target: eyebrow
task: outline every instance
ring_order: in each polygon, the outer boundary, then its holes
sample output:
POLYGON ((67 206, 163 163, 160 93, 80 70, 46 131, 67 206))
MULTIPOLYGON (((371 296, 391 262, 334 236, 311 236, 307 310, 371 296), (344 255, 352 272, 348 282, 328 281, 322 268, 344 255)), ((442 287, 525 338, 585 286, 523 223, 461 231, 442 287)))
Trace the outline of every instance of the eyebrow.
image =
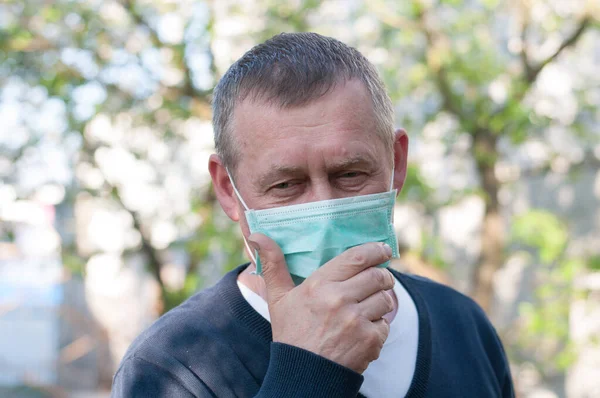
POLYGON ((327 169, 329 173, 341 171, 345 170, 352 167, 373 167, 375 161, 372 157, 367 154, 361 154, 348 157, 336 162, 332 162, 327 165, 327 169))
MULTIPOLYGON (((305 168, 296 166, 278 165, 277 164, 271 166, 267 172, 259 177, 258 181, 260 186, 267 186, 284 177, 299 176, 305 173, 305 168)), ((352 167, 363 167, 372 168, 375 162, 373 158, 367 154, 361 154, 352 156, 333 162, 329 162, 326 167, 328 173, 334 173, 342 171, 352 167)))
POLYGON ((301 167, 281 165, 272 165, 268 171, 259 177, 259 186, 265 187, 280 179, 285 176, 296 176, 301 175, 305 170, 301 167))

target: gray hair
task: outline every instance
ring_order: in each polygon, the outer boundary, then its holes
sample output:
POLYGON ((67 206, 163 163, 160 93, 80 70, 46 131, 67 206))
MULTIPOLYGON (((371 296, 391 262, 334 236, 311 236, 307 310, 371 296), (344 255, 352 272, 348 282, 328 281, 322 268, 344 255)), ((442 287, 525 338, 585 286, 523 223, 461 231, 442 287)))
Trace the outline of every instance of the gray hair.
POLYGON ((377 123, 377 131, 381 136, 387 149, 391 152, 393 144, 393 105, 374 66, 357 50, 335 39, 314 33, 282 33, 252 48, 230 67, 214 89, 213 96, 213 116, 214 138, 216 150, 224 165, 231 170, 235 168, 239 154, 230 130, 230 125, 236 104, 241 102, 250 96, 251 100, 264 102, 282 109, 304 105, 324 95, 338 84, 353 79, 359 79, 369 91, 377 123))

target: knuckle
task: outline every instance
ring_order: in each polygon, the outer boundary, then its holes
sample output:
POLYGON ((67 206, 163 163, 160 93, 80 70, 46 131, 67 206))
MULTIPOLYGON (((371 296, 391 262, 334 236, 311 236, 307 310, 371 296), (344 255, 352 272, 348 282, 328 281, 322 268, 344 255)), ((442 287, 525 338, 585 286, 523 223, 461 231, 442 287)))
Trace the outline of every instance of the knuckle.
POLYGON ((370 268, 370 272, 372 276, 371 276, 376 286, 379 286, 383 288, 386 283, 386 278, 381 269, 377 268, 370 268))
POLYGON ((372 348, 376 348, 380 346, 381 346, 381 339, 379 335, 379 333, 374 332, 368 334, 367 341, 368 346, 372 348))
POLYGON ((354 330, 358 329, 360 325, 359 316, 355 311, 348 311, 347 315, 345 318, 344 323, 346 330, 354 330))
POLYGON ((387 292, 381 290, 380 295, 381 296, 383 301, 384 307, 387 313, 391 312, 393 309, 393 301, 391 297, 387 292))
POLYGON ((385 341, 389 335, 390 329, 390 324, 386 321, 388 320, 383 319, 382 332, 382 339, 384 343, 385 341))
POLYGON ((320 287, 320 282, 318 279, 314 278, 308 278, 300 285, 305 289, 306 289, 307 294, 310 296, 316 295, 320 287))
POLYGON ((330 305, 331 308, 335 310, 339 310, 344 307, 345 303, 345 302, 342 296, 338 295, 332 295, 332 296, 329 301, 330 305))
POLYGON ((360 265, 364 263, 366 260, 366 256, 361 252, 357 250, 358 251, 353 252, 350 259, 351 262, 356 265, 360 265))
POLYGON ((378 359, 380 356, 381 350, 381 346, 373 346, 371 350, 371 354, 370 356, 372 361, 378 359))
POLYGON ((374 353, 372 357, 373 357, 373 360, 377 360, 380 357, 381 349, 376 349, 374 353))
POLYGON ((387 270, 382 270, 385 272, 386 276, 386 290, 392 289, 393 288, 395 284, 395 280, 393 275, 387 270))

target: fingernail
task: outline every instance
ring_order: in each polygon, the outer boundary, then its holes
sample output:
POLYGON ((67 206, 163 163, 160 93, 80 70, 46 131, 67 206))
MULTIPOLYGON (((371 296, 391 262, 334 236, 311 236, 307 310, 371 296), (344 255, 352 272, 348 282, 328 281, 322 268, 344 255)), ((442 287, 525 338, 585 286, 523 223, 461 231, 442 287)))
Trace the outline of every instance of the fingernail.
POLYGON ((391 247, 387 244, 383 243, 382 245, 384 249, 385 254, 389 257, 391 257, 392 253, 392 251, 391 247))

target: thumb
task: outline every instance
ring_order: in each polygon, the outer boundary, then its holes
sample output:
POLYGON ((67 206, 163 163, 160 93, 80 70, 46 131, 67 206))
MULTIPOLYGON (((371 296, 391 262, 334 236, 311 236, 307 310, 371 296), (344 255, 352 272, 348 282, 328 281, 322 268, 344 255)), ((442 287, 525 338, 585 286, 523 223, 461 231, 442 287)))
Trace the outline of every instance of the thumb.
POLYGON ((286 265, 283 253, 277 243, 265 235, 260 233, 253 233, 247 238, 248 242, 254 249, 258 251, 262 267, 262 275, 266 285, 268 302, 269 305, 278 301, 295 286, 286 265))

